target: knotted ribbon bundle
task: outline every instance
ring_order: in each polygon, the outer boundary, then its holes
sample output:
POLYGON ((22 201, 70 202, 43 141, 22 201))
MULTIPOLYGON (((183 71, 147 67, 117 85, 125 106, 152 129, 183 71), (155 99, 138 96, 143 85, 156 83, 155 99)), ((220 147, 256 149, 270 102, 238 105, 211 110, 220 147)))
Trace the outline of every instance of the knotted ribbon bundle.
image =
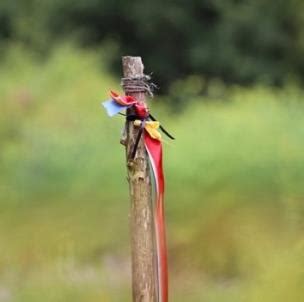
POLYGON ((155 286, 157 290, 158 298, 158 302, 168 302, 168 276, 167 253, 165 227, 164 206, 164 178, 162 160, 162 146, 161 135, 158 129, 161 129, 169 138, 174 139, 160 124, 150 113, 145 103, 137 100, 131 96, 121 96, 116 93, 111 91, 111 99, 102 103, 106 110, 109 116, 113 116, 117 114, 121 114, 121 111, 133 107, 135 114, 133 115, 126 116, 128 121, 134 121, 134 124, 140 127, 133 151, 132 149, 131 158, 134 159, 136 155, 136 150, 141 137, 143 135, 144 142, 150 163, 155 193, 153 203, 154 228, 155 232, 155 244, 157 260, 157 265, 156 269, 157 275, 157 283, 155 286))

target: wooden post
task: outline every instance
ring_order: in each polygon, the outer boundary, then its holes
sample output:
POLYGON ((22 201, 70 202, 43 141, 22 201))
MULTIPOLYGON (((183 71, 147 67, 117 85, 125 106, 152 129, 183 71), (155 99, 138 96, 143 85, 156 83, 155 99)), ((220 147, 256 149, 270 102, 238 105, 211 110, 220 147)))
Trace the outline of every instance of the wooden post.
MULTIPOLYGON (((139 128, 134 126, 134 121, 126 121, 126 149, 128 177, 131 201, 130 226, 131 234, 132 270, 132 282, 133 302, 156 302, 156 275, 154 269, 155 258, 154 247, 154 231, 152 205, 152 192, 149 163, 143 140, 141 139, 138 146, 135 159, 129 160, 139 128)), ((142 62, 141 57, 133 57, 127 56, 122 58, 123 74, 125 78, 143 76, 144 67, 142 62)), ((132 93, 126 90, 125 94, 134 96, 138 100, 145 101, 145 93, 141 92, 137 93, 132 93)))

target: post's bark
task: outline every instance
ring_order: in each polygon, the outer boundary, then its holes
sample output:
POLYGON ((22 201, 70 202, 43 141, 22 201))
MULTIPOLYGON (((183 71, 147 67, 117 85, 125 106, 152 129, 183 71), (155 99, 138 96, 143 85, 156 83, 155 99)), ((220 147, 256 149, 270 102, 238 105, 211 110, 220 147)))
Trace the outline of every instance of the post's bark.
MULTIPOLYGON (((132 263, 132 282, 133 302, 156 302, 156 297, 154 263, 153 236, 152 191, 148 159, 143 140, 142 138, 139 143, 134 161, 129 160, 139 128, 135 128, 132 121, 126 123, 126 146, 128 177, 131 201, 131 212, 130 217, 131 239, 132 263)), ((123 70, 124 77, 130 77, 143 76, 143 71, 144 67, 142 62, 141 57, 131 57, 127 56, 122 58, 123 70)), ((137 100, 145 101, 145 93, 132 93, 125 91, 126 94, 134 96, 137 100)))

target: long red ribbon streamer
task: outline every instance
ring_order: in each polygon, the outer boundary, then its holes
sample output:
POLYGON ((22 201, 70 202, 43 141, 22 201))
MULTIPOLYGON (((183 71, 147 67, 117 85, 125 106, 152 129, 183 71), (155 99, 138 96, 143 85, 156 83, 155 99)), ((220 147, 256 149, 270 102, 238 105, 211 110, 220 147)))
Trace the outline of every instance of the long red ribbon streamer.
POLYGON ((160 140, 154 139, 145 131, 144 136, 144 140, 146 149, 148 153, 152 168, 152 171, 155 178, 156 188, 155 200, 154 209, 154 215, 155 235, 157 254, 157 264, 158 286, 158 302, 168 302, 168 275, 167 254, 166 239, 165 226, 164 203, 164 180, 162 160, 162 144, 160 140))

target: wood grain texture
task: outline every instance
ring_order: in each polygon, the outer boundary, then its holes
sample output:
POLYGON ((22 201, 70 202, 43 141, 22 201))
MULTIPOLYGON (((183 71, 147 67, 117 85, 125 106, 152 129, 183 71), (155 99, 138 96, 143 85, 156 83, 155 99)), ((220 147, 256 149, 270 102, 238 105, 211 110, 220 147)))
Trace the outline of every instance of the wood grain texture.
MULTIPOLYGON (((134 160, 129 160, 136 138, 138 131, 138 127, 134 127, 134 123, 126 121, 126 150, 128 177, 131 201, 130 220, 131 241, 132 261, 132 282, 133 302, 156 302, 156 288, 155 260, 154 243, 154 231, 152 205, 152 191, 148 158, 144 144, 143 139, 140 140, 134 160)), ((128 56, 122 58, 123 70, 123 76, 128 77, 143 76, 144 67, 140 57, 132 57, 128 56)), ((145 93, 131 93, 125 91, 126 94, 131 95, 142 101, 145 101, 145 93)))

